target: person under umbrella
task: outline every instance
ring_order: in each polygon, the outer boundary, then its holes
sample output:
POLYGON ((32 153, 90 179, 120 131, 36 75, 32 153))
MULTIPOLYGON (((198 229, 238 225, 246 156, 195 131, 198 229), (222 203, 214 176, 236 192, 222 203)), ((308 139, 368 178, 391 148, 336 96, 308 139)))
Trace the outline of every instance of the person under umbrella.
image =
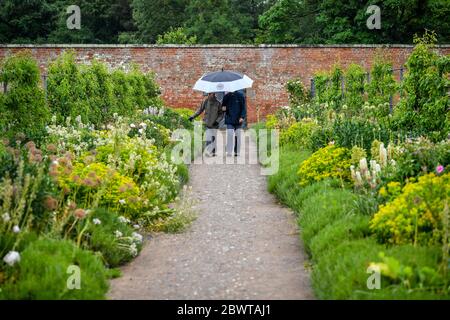
POLYGON ((206 156, 216 156, 216 141, 217 131, 220 122, 223 117, 223 112, 221 107, 221 103, 217 99, 215 93, 209 93, 207 98, 203 101, 195 113, 188 120, 192 121, 201 114, 204 113, 204 116, 203 120, 206 128, 206 156))
POLYGON ((238 156, 240 152, 240 133, 243 124, 246 118, 246 101, 244 95, 237 91, 253 87, 253 83, 252 79, 245 75, 234 71, 224 71, 222 68, 222 71, 208 73, 203 75, 196 83, 194 86, 194 90, 196 90, 208 93, 215 92, 228 92, 223 98, 222 104, 223 106, 223 111, 226 112, 225 121, 227 128, 227 155, 231 156, 234 148, 234 155, 238 156))
POLYGON ((232 156, 233 151, 234 149, 234 156, 239 156, 240 152, 242 126, 246 117, 246 107, 245 98, 243 94, 238 91, 233 92, 229 92, 224 96, 222 105, 225 112, 225 123, 227 127, 227 156, 232 156))

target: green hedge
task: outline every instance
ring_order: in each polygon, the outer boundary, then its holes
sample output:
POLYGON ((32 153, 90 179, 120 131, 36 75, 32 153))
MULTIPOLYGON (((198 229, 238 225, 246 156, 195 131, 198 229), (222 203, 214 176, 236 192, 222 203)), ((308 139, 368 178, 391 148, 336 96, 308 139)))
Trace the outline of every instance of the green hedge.
POLYGON ((390 247, 377 243, 376 239, 369 234, 369 223, 370 217, 359 212, 355 203, 356 197, 352 192, 339 188, 339 184, 329 180, 322 181, 303 188, 299 187, 298 166, 309 156, 310 152, 297 150, 290 147, 280 149, 280 171, 269 178, 269 190, 273 193, 284 203, 293 209, 297 215, 303 242, 313 264, 312 273, 312 283, 316 296, 320 299, 449 299, 450 296, 439 294, 433 287, 442 288, 442 279, 435 278, 430 270, 436 270, 441 262, 442 256, 441 248, 404 245, 390 247), (368 290, 367 285, 368 274, 367 269, 371 262, 382 262, 381 253, 396 260, 400 266, 409 266, 414 272, 414 276, 408 279, 409 287, 401 283, 401 279, 386 279, 383 275, 380 290, 368 290))

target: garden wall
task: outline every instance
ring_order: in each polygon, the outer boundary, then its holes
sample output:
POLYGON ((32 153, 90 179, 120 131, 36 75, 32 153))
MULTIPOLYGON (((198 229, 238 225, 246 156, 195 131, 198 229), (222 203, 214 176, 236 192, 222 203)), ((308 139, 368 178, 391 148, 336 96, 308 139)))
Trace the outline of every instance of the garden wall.
MULTIPOLYGON (((241 71, 256 81, 253 88, 249 93, 249 122, 257 121, 257 106, 261 116, 273 112, 275 108, 287 104, 288 100, 284 87, 289 78, 300 77, 309 88, 310 79, 315 72, 330 69, 334 63, 339 62, 344 68, 351 63, 359 63, 368 71, 375 55, 380 50, 385 58, 392 61, 394 68, 403 66, 413 46, 397 45, 387 46, 357 45, 329 46, 265 45, 257 46, 235 45, 164 46, 142 45, 0 45, 0 59, 10 54, 23 50, 30 50, 39 63, 41 70, 45 75, 48 62, 65 50, 75 50, 79 61, 85 63, 95 58, 108 64, 111 68, 128 67, 133 63, 139 64, 143 71, 152 70, 156 72, 158 81, 162 88, 162 95, 167 104, 176 107, 184 107, 195 108, 202 99, 202 94, 191 90, 196 81, 204 72, 224 69, 241 71)), ((442 54, 450 54, 450 44, 439 48, 442 54)))

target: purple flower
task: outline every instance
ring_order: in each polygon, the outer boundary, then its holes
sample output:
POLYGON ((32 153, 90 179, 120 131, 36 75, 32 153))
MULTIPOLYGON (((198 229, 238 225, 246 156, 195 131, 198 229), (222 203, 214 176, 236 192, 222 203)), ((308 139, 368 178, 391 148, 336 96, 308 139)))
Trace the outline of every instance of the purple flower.
POLYGON ((436 167, 436 171, 439 175, 440 174, 444 171, 444 166, 440 165, 436 167))

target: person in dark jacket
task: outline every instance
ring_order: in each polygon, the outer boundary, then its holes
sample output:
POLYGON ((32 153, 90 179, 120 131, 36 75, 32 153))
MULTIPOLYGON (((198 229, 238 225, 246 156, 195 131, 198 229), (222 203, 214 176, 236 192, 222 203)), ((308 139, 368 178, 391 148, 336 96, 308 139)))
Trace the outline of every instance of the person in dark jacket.
POLYGON ((244 98, 244 102, 245 110, 246 117, 245 117, 243 122, 241 126, 243 130, 244 129, 247 129, 248 125, 247 116, 248 116, 247 109, 247 91, 246 89, 238 90, 238 92, 242 94, 244 98))
POLYGON ((192 121, 201 114, 204 113, 203 121, 205 125, 206 129, 206 154, 209 156, 216 156, 216 140, 217 130, 219 126, 219 123, 223 117, 223 112, 221 107, 221 103, 217 99, 214 93, 209 93, 207 98, 201 104, 195 114, 190 117, 189 120, 192 121))
POLYGON ((243 94, 239 92, 230 92, 225 95, 223 99, 222 105, 225 112, 225 123, 227 127, 227 156, 231 156, 234 148, 234 155, 238 156, 240 152, 240 148, 241 136, 242 125, 246 116, 245 99, 243 94))

